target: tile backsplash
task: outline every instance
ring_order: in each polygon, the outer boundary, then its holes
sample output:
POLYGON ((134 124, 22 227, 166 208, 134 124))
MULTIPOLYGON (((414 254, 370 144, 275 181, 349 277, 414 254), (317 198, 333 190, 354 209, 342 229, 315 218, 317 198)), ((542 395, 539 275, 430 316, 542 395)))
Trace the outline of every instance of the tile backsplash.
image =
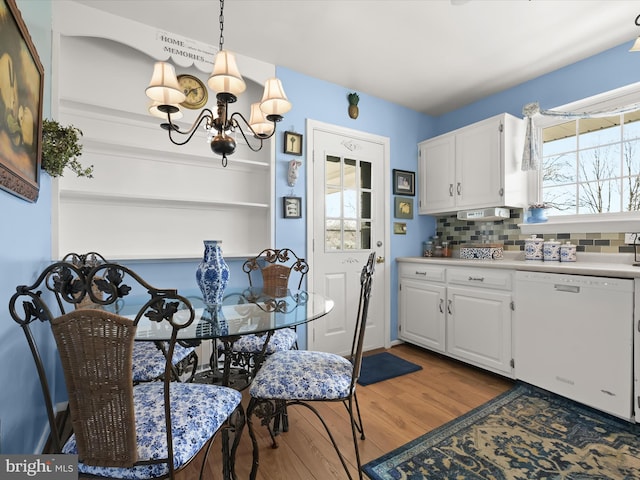
MULTIPOLYGON (((455 215, 437 218, 436 229, 440 240, 447 241, 455 248, 464 243, 502 243, 506 251, 515 251, 524 250, 524 240, 531 236, 522 234, 517 224, 523 223, 523 209, 510 209, 510 219, 488 222, 460 220, 455 215)), ((546 239, 554 238, 563 242, 569 241, 577 246, 577 252, 608 253, 634 253, 634 246, 624 245, 624 233, 568 233, 558 232, 553 234, 538 234, 537 236, 546 239)))

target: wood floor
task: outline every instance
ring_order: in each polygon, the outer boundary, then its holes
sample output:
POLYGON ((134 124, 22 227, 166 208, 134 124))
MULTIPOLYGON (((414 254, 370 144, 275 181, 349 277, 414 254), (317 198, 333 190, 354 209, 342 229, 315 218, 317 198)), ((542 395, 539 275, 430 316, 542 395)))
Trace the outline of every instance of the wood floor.
MULTIPOLYGON (((483 371, 413 346, 400 345, 389 349, 391 353, 422 366, 420 371, 368 386, 358 386, 358 396, 364 423, 366 439, 360 442, 361 459, 364 464, 463 414, 511 388, 513 381, 483 371)), ((326 480, 347 478, 339 460, 317 418, 305 408, 295 407, 290 409, 290 431, 278 436, 279 448, 273 450, 266 429, 260 428, 260 465, 257 479, 264 480, 326 480)), ((346 411, 341 403, 320 404, 323 416, 331 428, 350 466, 352 474, 357 479, 357 470, 351 438, 351 432, 346 411)), ((239 479, 248 479, 251 466, 251 444, 247 430, 244 431, 237 457, 236 470, 239 479)), ((211 460, 215 479, 221 478, 219 463, 220 441, 218 437, 211 460)))

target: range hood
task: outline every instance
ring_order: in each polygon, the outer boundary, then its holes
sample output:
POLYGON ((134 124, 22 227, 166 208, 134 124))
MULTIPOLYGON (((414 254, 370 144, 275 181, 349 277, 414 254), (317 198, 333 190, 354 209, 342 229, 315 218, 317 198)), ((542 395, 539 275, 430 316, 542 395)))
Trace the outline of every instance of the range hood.
POLYGON ((462 211, 457 212, 457 218, 461 220, 478 221, 489 221, 502 220, 510 218, 510 210, 507 208, 487 208, 483 209, 462 211))

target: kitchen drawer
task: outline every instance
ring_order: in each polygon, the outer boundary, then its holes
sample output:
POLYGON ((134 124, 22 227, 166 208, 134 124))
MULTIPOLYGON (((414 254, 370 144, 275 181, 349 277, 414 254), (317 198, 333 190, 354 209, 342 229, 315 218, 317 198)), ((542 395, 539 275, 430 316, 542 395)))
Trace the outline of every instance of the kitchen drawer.
POLYGON ((504 290, 511 290, 512 286, 512 273, 501 270, 469 268, 449 268, 447 272, 447 279, 449 284, 454 284, 471 286, 504 290))
POLYGON ((427 265, 419 263, 401 263, 399 267, 399 277, 410 278, 420 280, 426 280, 440 282, 445 282, 445 267, 437 265, 427 265))

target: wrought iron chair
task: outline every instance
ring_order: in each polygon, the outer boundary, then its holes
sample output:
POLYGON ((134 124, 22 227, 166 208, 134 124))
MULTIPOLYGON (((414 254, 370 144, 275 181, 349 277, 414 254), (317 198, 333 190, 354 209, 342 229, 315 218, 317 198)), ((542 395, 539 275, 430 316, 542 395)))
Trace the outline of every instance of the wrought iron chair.
MULTIPOLYGON (((135 342, 133 353, 133 379, 134 383, 158 380, 162 378, 167 352, 167 342, 135 342)), ((176 343, 173 355, 172 368, 172 379, 177 380, 193 381, 198 368, 198 357, 194 346, 180 341, 176 343)), ((86 254, 69 253, 61 260, 71 263, 82 270, 86 275, 92 268, 108 262, 103 256, 96 252, 90 252, 86 254)), ((88 295, 75 308, 100 308, 100 305, 94 305, 88 295)), ((102 293, 94 288, 94 294, 100 297, 102 293)), ((116 313, 120 310, 116 301, 115 308, 116 313)))
MULTIPOLYGON (((299 290, 309 269, 308 263, 303 259, 299 258, 291 249, 265 249, 256 256, 247 260, 243 265, 243 270, 248 276, 250 289, 261 285, 263 294, 275 298, 286 297, 290 290, 290 282, 295 280, 293 275, 297 276, 297 284, 294 283, 294 288, 299 290)), ((297 349, 297 331, 293 328, 285 328, 262 335, 244 335, 235 340, 230 346, 231 363, 247 375, 249 382, 255 373, 263 358, 276 352, 297 349)), ((221 343, 218 347, 218 355, 226 347, 221 343)))
MULTIPOLYGON (((252 421, 254 415, 261 417, 263 425, 269 426, 272 419, 282 414, 285 408, 298 405, 308 408, 320 419, 350 480, 352 475, 329 427, 312 403, 317 402, 339 401, 344 404, 349 415, 356 458, 359 478, 363 478, 358 442, 358 432, 361 439, 365 439, 362 420, 356 394, 356 385, 360 372, 369 301, 374 271, 375 252, 371 252, 361 273, 360 280, 361 287, 355 332, 350 356, 346 358, 332 353, 297 350, 277 352, 267 358, 254 378, 249 391, 251 397, 247 409, 249 430, 254 449, 253 465, 250 478, 255 479, 259 462, 258 447, 252 421)), ((278 445, 274 440, 274 449, 278 445)))
POLYGON ((245 419, 240 392, 227 387, 171 381, 172 359, 179 331, 189 326, 195 319, 195 312, 189 301, 174 290, 154 288, 127 267, 105 262, 88 271, 68 262, 56 262, 43 271, 33 285, 17 287, 8 307, 14 320, 22 326, 33 353, 39 373, 45 373, 31 328, 34 321, 49 322, 57 345, 66 382, 73 435, 66 440, 55 421, 52 403, 45 374, 40 377, 49 416, 54 453, 75 454, 79 456, 78 473, 111 478, 172 478, 191 462, 199 469, 201 479, 214 438, 218 431, 222 432, 223 474, 225 479, 235 478, 234 458, 245 419), (133 384, 133 352, 136 328, 143 317, 170 332, 162 381, 133 384), (129 318, 107 311, 117 300, 132 294, 137 295, 143 306, 129 318), (87 298, 94 304, 105 308, 74 308, 87 298), (45 288, 55 293, 56 308, 49 302, 51 295, 43 292, 45 288), (65 314, 63 306, 71 306, 65 314))

